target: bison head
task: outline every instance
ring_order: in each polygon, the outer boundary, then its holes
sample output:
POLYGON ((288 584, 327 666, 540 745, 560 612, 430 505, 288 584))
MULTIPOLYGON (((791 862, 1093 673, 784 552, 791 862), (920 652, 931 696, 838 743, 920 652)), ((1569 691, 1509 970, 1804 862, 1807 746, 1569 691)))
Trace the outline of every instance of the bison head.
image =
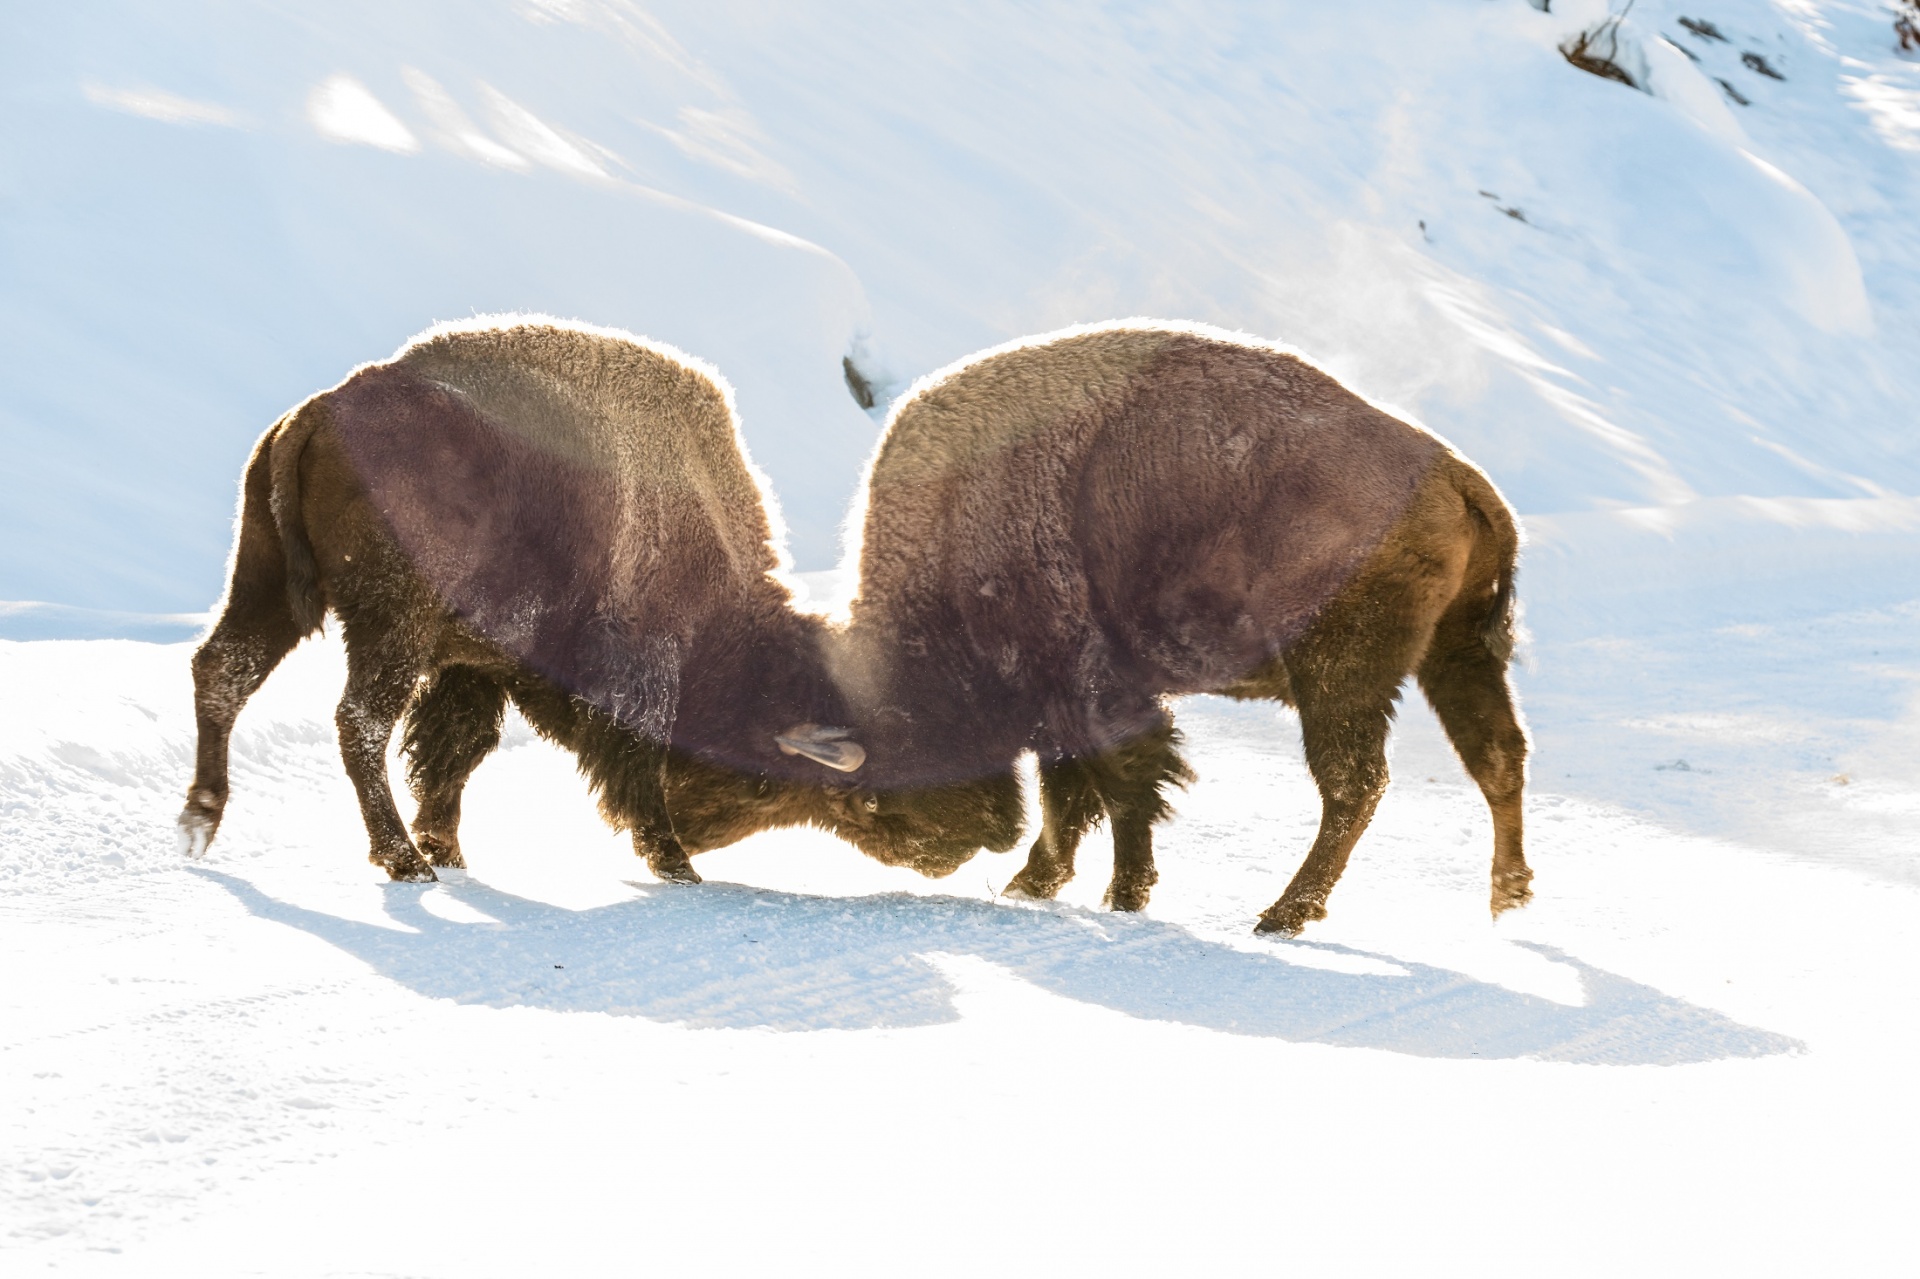
POLYGON ((1012 849, 1022 833, 1024 808, 1021 784, 1012 770, 971 780, 906 790, 834 788, 828 796, 829 828, 868 855, 886 864, 910 867, 931 878, 947 877, 983 848, 999 853, 1012 849))
POLYGON ((774 736, 781 754, 810 760, 842 778, 823 772, 813 820, 882 863, 909 867, 935 879, 951 874, 982 848, 1005 852, 1020 838, 1024 809, 1021 786, 1011 766, 960 780, 900 785, 887 778, 868 779, 868 753, 849 729, 802 724, 774 736))

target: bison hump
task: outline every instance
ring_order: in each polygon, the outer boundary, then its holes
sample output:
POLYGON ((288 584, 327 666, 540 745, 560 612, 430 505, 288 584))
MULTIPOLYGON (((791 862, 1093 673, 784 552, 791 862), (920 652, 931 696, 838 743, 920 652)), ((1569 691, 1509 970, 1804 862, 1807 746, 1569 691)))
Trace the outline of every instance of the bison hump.
POLYGON ((611 672, 623 669, 648 637, 686 637, 697 630, 703 615, 736 603, 742 579, 713 503, 688 467, 649 468, 586 413, 567 418, 564 394, 538 398, 522 379, 509 395, 485 395, 510 379, 480 380, 480 395, 397 364, 365 369, 330 394, 330 415, 340 444, 399 547, 415 570, 470 629, 561 686, 598 701, 611 672))

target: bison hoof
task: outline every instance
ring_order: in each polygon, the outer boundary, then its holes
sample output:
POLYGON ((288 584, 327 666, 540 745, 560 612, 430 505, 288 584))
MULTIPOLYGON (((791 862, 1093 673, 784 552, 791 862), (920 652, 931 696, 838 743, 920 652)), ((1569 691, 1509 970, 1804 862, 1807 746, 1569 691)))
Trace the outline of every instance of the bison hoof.
POLYGON ((177 830, 177 840, 180 853, 187 858, 197 860, 204 856, 214 837, 218 823, 217 817, 190 807, 178 817, 177 830))
POLYGON ((1056 877, 1035 873, 1030 865, 1017 874, 1001 891, 1001 896, 1022 900, 1052 900, 1067 880, 1064 876, 1056 877))
POLYGON ((409 845, 403 849, 384 854, 377 851, 370 853, 369 860, 385 869, 393 882, 414 883, 429 883, 438 881, 433 868, 419 853, 409 845))
POLYGON ((1276 935, 1289 938, 1299 936, 1307 923, 1326 918, 1326 911, 1323 904, 1315 902, 1289 902, 1284 899, 1263 913, 1255 925, 1254 932, 1259 935, 1276 935))
POLYGON ((1533 894, 1530 885, 1532 871, 1524 869, 1520 871, 1499 874, 1494 877, 1490 901, 1491 915, 1496 918, 1504 912, 1525 906, 1532 900, 1533 894))
POLYGON ((432 866, 465 870, 467 866, 456 837, 416 832, 416 841, 421 851, 432 866))
POLYGON ((210 788, 190 789, 186 804, 177 820, 177 839, 180 852, 188 858, 197 859, 203 856, 215 836, 223 814, 224 797, 210 788))
POLYGON ((1114 911, 1136 912, 1144 909, 1148 905, 1152 884, 1157 881, 1157 876, 1153 879, 1123 881, 1116 878, 1109 886, 1103 898, 1103 905, 1114 911))
POLYGON ((432 866, 421 860, 417 865, 405 866, 389 866, 387 870, 391 881, 406 883, 428 883, 437 882, 438 878, 432 866))
POLYGON ((675 841, 671 846, 647 853, 646 858, 649 868, 663 883, 698 884, 702 882, 701 876, 695 871, 686 854, 675 841))

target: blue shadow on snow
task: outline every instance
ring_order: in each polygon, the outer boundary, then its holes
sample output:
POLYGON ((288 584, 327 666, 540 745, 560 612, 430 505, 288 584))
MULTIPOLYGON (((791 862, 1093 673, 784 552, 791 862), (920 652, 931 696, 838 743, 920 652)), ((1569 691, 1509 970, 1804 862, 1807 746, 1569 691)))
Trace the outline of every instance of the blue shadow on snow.
POLYGON ((693 1026, 794 1031, 914 1027, 957 1021, 953 985, 927 955, 977 956, 1053 994, 1135 1017, 1237 1034, 1448 1058, 1517 1058, 1613 1065, 1679 1064, 1798 1051, 1800 1042, 1725 1017, 1535 943, 1531 949, 1579 971, 1587 1001, 1577 1007, 1506 989, 1456 972, 1384 955, 1406 975, 1353 974, 1289 963, 1285 947, 1261 955, 1208 941, 1164 921, 1058 906, 1039 908, 904 894, 850 899, 815 897, 723 884, 642 889, 638 898, 578 912, 521 898, 470 879, 451 877, 439 887, 495 922, 453 923, 423 908, 421 885, 387 884, 384 908, 400 929, 343 919, 271 898, 244 880, 212 870, 193 868, 234 895, 254 915, 311 933, 418 994, 472 1005, 597 1012, 693 1026))

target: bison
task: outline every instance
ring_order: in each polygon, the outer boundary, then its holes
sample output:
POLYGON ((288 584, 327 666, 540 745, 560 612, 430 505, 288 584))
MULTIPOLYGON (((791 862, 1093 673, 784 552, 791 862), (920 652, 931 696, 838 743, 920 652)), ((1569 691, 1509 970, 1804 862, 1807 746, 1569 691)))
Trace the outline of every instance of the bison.
MULTIPOLYGON (((245 470, 228 586, 216 623, 193 657, 198 737, 196 770, 179 824, 188 853, 198 856, 215 835, 229 797, 228 741, 239 710, 286 654, 332 611, 344 631, 349 678, 336 715, 341 750, 371 841, 370 858, 397 880, 434 880, 433 866, 464 866, 456 830, 467 776, 496 744, 509 698, 539 732, 574 751, 608 821, 631 831, 636 849, 662 879, 698 882, 687 856, 770 826, 805 823, 836 829, 864 811, 854 790, 825 782, 860 769, 863 753, 844 728, 847 708, 826 661, 824 622, 792 608, 761 481, 743 451, 729 389, 713 370, 670 348, 617 332, 537 318, 494 317, 434 328, 289 412, 261 437, 245 470), (403 713, 409 781, 420 804, 410 832, 397 811, 386 774, 386 749, 403 713)), ((873 845, 884 859, 932 874, 948 873, 983 844, 1008 849, 1019 836, 1019 810, 968 804, 974 788, 932 786, 921 802, 964 834, 873 845)))
POLYGON ((1038 753, 1043 827, 1009 893, 1047 899, 1073 875, 1076 845, 1103 815, 1111 824, 1116 857, 1107 899, 1116 909, 1141 909, 1156 878, 1150 828, 1168 812, 1165 789, 1189 780, 1167 701, 1195 692, 1278 700, 1298 709, 1308 765, 1323 799, 1319 835, 1282 897, 1261 915, 1256 931, 1293 935, 1317 919, 1387 784, 1386 739, 1402 680, 1414 675, 1491 809, 1494 832, 1491 903, 1495 915, 1531 897, 1521 827, 1527 741, 1506 675, 1513 646, 1517 523, 1490 480, 1436 436, 1366 401, 1296 354, 1256 340, 1195 325, 1125 322, 1052 334, 991 350, 925 378, 892 411, 856 513, 859 584, 845 629, 832 635, 832 667, 869 760, 842 831, 883 859, 964 840, 966 813, 1002 811, 1019 797, 1015 760, 1038 753))

